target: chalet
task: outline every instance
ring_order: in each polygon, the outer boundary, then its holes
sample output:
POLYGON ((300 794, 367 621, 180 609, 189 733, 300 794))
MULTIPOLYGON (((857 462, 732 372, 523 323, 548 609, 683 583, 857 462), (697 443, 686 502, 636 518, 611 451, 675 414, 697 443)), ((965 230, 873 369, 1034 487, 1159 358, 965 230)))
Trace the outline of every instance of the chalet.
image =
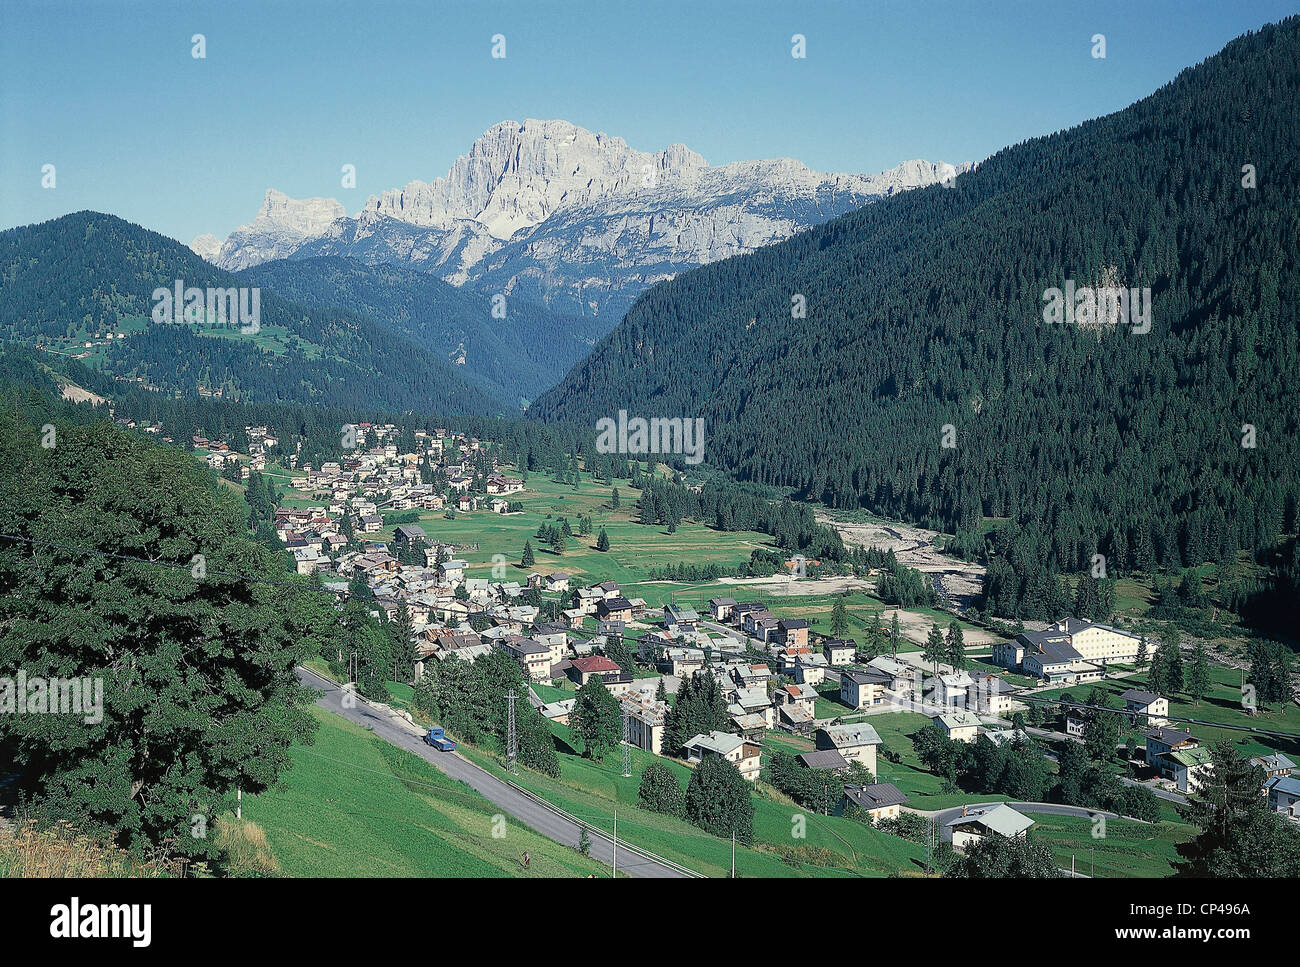
POLYGON ((1267 781, 1266 790, 1269 806, 1276 811, 1294 815, 1300 802, 1300 779, 1289 775, 1275 777, 1267 781))
POLYGON ((466 494, 462 494, 456 501, 456 509, 462 512, 469 512, 477 509, 478 498, 472 495, 466 494))
POLYGON ((938 703, 945 706, 965 706, 973 683, 969 675, 964 670, 951 674, 938 676, 937 694, 935 698, 938 703))
POLYGON ((739 628, 744 629, 747 616, 750 612, 766 610, 760 602, 746 602, 735 604, 731 608, 729 622, 739 628))
POLYGON ((468 562, 461 560, 446 560, 437 566, 437 570, 439 581, 448 586, 455 587, 464 581, 464 572, 468 562))
POLYGON ((990 806, 976 807, 963 806, 960 815, 945 823, 954 849, 962 850, 990 835, 995 835, 1016 839, 1024 839, 1035 822, 1003 803, 990 806))
POLYGON ((1085 712, 1077 710, 1068 710, 1065 715, 1065 728, 1066 734, 1074 737, 1081 738, 1086 731, 1089 720, 1085 712))
POLYGON ((873 825, 883 819, 898 819, 901 805, 907 801, 907 796, 891 783, 875 783, 868 785, 845 785, 844 790, 844 806, 851 804, 870 816, 873 825))
POLYGON ((595 615, 598 611, 599 605, 604 599, 603 593, 597 588, 585 588, 577 590, 574 594, 574 606, 585 615, 595 615))
POLYGON ((859 761, 874 775, 876 771, 876 748, 882 741, 872 725, 861 723, 850 725, 833 725, 817 729, 815 740, 815 747, 820 750, 835 749, 847 759, 859 761))
POLYGON ((889 656, 878 656, 867 663, 867 668, 879 670, 889 676, 890 682, 888 689, 897 696, 903 696, 912 693, 916 681, 920 676, 920 672, 905 663, 889 656))
POLYGON ((1165 726, 1169 724, 1168 716, 1169 710, 1167 699, 1149 691, 1134 689, 1126 690, 1120 697, 1126 703, 1126 711, 1135 715, 1145 716, 1145 724, 1151 727, 1165 726))
POLYGON ((1175 778, 1176 764, 1170 757, 1171 753, 1198 747, 1200 742, 1189 733, 1166 727, 1151 729, 1146 734, 1146 762, 1163 777, 1171 779, 1175 778))
POLYGON ((1019 704, 1013 697, 1016 689, 1005 680, 994 675, 977 675, 972 678, 972 685, 968 693, 967 707, 982 715, 987 715, 1003 718, 1008 717, 1019 704))
POLYGON ((625 622, 632 621, 632 605, 625 599, 616 596, 615 598, 602 600, 598 605, 597 612, 601 619, 608 620, 616 620, 625 622))
POLYGON ((611 581, 606 581, 596 586, 600 591, 606 600, 610 600, 622 597, 619 585, 615 582, 611 581))
POLYGON ((854 641, 836 638, 826 640, 822 644, 822 652, 828 664, 832 666, 845 666, 852 663, 856 654, 856 646, 854 641))
POLYGON ((846 669, 840 673, 840 702, 852 709, 858 709, 876 706, 884 702, 890 679, 888 675, 877 669, 867 668, 865 669, 846 669))
POLYGON ((664 607, 664 627, 669 630, 695 630, 701 618, 695 610, 670 604, 664 607))
POLYGON ((496 647, 515 659, 523 669, 527 680, 534 682, 549 682, 551 678, 551 648, 530 638, 514 634, 509 634, 497 640, 496 647))
POLYGON ((811 715, 814 711, 815 704, 818 694, 812 687, 792 684, 776 690, 773 697, 777 708, 789 705, 801 708, 811 715))
POLYGON ((555 572, 545 576, 544 581, 545 589, 550 592, 562 593, 568 591, 570 587, 570 575, 563 572, 555 572))
POLYGON ((668 703, 651 699, 625 698, 622 703, 622 708, 627 717, 628 727, 628 741, 631 745, 661 756, 663 734, 669 707, 668 703))
POLYGON ((1252 758, 1251 762, 1259 767, 1264 771, 1266 780, 1278 777, 1291 775, 1295 765, 1288 757, 1280 753, 1275 753, 1252 758))
POLYGON ((542 705, 539 710, 548 719, 561 725, 568 725, 573 709, 576 704, 576 697, 542 705))
POLYGON ((794 671, 794 679, 800 684, 813 686, 823 683, 826 679, 827 666, 824 656, 814 653, 797 660, 794 671))
POLYGON ((1210 751, 1207 747, 1195 746, 1189 748, 1172 751, 1166 756, 1171 766, 1172 777, 1179 791, 1185 793, 1196 793, 1200 791, 1206 777, 1212 766, 1210 751))
POLYGON ((808 645, 808 635, 809 625, 807 619, 797 618, 779 620, 776 629, 776 640, 787 647, 801 647, 808 645))
POLYGON ((727 597, 716 597, 709 600, 709 605, 710 613, 714 621, 719 622, 726 622, 731 616, 732 611, 736 606, 736 602, 733 598, 727 597))
POLYGON ((751 741, 761 743, 768 729, 767 721, 762 715, 754 714, 733 714, 730 718, 732 726, 732 731, 751 741))
POLYGON ((427 541, 427 536, 423 528, 417 525, 398 525, 394 531, 394 545, 400 549, 411 549, 427 541))
POLYGON ((509 502, 502 498, 494 498, 491 502, 490 507, 492 512, 498 514, 506 514, 509 510, 509 502))
POLYGON ((569 676, 578 687, 584 685, 594 676, 599 677, 610 690, 627 691, 632 680, 630 675, 626 674, 620 666, 605 656, 594 655, 587 657, 574 659, 568 671, 569 676))
POLYGON ((382 517, 375 514, 362 516, 360 523, 360 529, 362 533, 376 533, 382 530, 383 524, 382 517))
POLYGON ((981 723, 978 716, 968 710, 961 708, 955 708, 947 712, 932 717, 933 723, 943 730, 950 740, 962 742, 973 742, 981 730, 981 723))
POLYGON ((713 731, 706 734, 700 734, 693 737, 684 744, 687 762, 698 763, 708 756, 716 756, 731 762, 736 766, 742 777, 751 782, 756 782, 761 770, 760 758, 761 748, 758 744, 746 740, 740 736, 729 733, 713 731))
POLYGON ((768 697, 766 687, 740 687, 733 688, 726 692, 729 714, 758 714, 763 716, 770 728, 774 723, 774 708, 772 699, 768 697))

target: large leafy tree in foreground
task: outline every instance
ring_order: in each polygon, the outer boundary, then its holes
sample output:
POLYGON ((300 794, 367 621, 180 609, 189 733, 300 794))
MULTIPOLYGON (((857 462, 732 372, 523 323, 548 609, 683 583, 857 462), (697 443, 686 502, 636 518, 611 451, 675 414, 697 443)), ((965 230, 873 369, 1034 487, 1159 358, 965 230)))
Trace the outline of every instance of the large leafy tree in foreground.
POLYGON ((247 534, 245 506, 188 455, 144 441, 104 423, 58 427, 52 438, 8 417, 0 435, 0 533, 41 543, 0 540, 0 670, 36 679, 84 677, 102 681, 102 717, 93 714, 0 714, 0 758, 16 767, 20 789, 39 819, 69 821, 89 833, 112 834, 129 849, 210 859, 216 852, 206 832, 215 816, 232 805, 237 788, 252 793, 272 786, 289 763, 288 748, 294 740, 309 740, 315 728, 307 708, 311 694, 296 681, 293 668, 301 658, 324 651, 336 626, 329 597, 292 587, 299 580, 247 534), (257 575, 283 584, 261 583, 226 574, 257 575))

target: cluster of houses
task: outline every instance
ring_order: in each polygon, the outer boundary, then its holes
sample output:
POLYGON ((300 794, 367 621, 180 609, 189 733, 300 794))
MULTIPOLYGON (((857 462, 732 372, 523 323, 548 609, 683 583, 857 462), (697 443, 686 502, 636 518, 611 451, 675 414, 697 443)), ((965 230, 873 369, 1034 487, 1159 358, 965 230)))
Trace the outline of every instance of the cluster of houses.
MULTIPOLYGON (((1182 793, 1195 793, 1201 790, 1211 767, 1210 751, 1191 733, 1164 724, 1146 732, 1146 761, 1161 777, 1172 781, 1182 793)), ((1267 797, 1270 808, 1293 819, 1300 820, 1300 779, 1292 775, 1295 765, 1288 757, 1279 752, 1252 757, 1251 762, 1262 770, 1264 777, 1261 793, 1267 797)))

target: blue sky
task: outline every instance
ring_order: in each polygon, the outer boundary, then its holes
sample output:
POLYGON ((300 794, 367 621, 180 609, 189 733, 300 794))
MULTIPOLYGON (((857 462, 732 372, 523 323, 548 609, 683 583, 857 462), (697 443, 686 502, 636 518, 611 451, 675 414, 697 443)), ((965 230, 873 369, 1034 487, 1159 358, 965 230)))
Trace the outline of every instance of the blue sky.
POLYGON ((268 186, 298 197, 332 195, 353 214, 373 192, 441 176, 484 129, 504 119, 559 118, 622 137, 639 150, 683 142, 714 164, 765 157, 794 157, 821 171, 875 172, 915 157, 956 162, 983 158, 1004 146, 1124 107, 1245 32, 1298 11, 1297 0, 1193 0, 1107 3, 911 0, 907 2, 582 0, 366 2, 137 2, 4 0, 0 7, 0 229, 88 208, 112 213, 187 242, 200 231, 223 235, 252 219, 268 186), (340 187, 340 167, 357 165, 357 188, 340 187), (207 58, 191 58, 191 35, 205 34, 207 58), (491 36, 506 36, 507 58, 490 58, 491 36), (1107 59, 1090 56, 1094 33, 1106 34, 1107 59), (795 32, 807 36, 807 58, 789 55, 795 32), (56 165, 57 187, 41 188, 41 168, 56 165))

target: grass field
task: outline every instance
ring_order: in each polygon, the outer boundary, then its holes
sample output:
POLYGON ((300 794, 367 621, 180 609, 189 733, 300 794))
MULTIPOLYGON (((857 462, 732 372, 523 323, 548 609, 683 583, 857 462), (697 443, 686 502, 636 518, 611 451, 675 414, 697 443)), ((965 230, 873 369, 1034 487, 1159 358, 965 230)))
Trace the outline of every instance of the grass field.
POLYGON ((292 747, 293 766, 284 776, 285 788, 243 798, 243 817, 264 829, 280 873, 287 876, 372 877, 472 876, 476 877, 609 876, 608 868, 536 833, 500 813, 494 805, 462 783, 451 780, 423 760, 370 735, 363 728, 318 708, 311 710, 321 724, 314 745, 292 747), (524 850, 531 854, 530 867, 525 871, 519 859, 524 850))
POLYGON ((1171 861, 1177 858, 1175 845, 1194 836, 1192 827, 1179 823, 1163 822, 1151 825, 1128 820, 1106 819, 1103 836, 1094 837, 1094 823, 1090 818, 1034 814, 1035 825, 1029 835, 1034 842, 1050 847, 1059 866, 1068 871, 1073 856, 1077 873, 1102 877, 1135 877, 1160 878, 1172 875, 1171 861))
MULTIPOLYGON (((730 874, 731 843, 687 823, 640 809, 635 803, 641 774, 648 762, 659 761, 673 770, 684 789, 691 769, 680 762, 655 756, 633 748, 631 777, 621 776, 621 755, 616 752, 600 762, 587 761, 575 752, 568 728, 551 726, 565 748, 560 754, 561 776, 557 781, 523 769, 515 780, 564 809, 611 833, 616 807, 620 837, 712 877, 730 874)), ((791 877, 920 875, 923 848, 847 818, 818 816, 782 800, 764 787, 755 796, 754 847, 736 846, 736 876, 791 877), (799 839, 793 834, 803 824, 807 836, 799 839)), ((498 775, 504 774, 495 756, 481 748, 461 747, 469 758, 498 775)))
MULTIPOLYGON (((771 546, 767 535, 755 532, 719 532, 695 523, 682 523, 672 535, 665 528, 635 524, 633 505, 640 494, 624 481, 619 483, 620 509, 611 509, 611 488, 586 479, 576 487, 560 484, 536 472, 529 477, 524 491, 509 498, 522 504, 524 512, 507 515, 494 514, 488 509, 456 514, 455 519, 446 519, 443 511, 424 511, 419 522, 431 540, 459 545, 478 543, 478 551, 457 551, 457 556, 469 562, 469 576, 490 578, 494 555, 503 555, 508 563, 505 580, 523 580, 530 571, 565 571, 584 583, 613 580, 623 584, 647 579, 650 569, 680 562, 707 563, 712 561, 730 568, 747 561, 755 548, 771 546), (542 523, 555 524, 560 517, 566 517, 575 533, 561 555, 540 544, 535 535, 542 523), (535 565, 527 569, 518 564, 525 543, 530 539, 534 545, 535 565), (593 518, 593 534, 577 536, 579 514, 593 518), (601 526, 607 530, 611 549, 605 553, 594 549, 601 526)), ((392 527, 387 527, 374 538, 387 542, 392 540, 392 527)))

